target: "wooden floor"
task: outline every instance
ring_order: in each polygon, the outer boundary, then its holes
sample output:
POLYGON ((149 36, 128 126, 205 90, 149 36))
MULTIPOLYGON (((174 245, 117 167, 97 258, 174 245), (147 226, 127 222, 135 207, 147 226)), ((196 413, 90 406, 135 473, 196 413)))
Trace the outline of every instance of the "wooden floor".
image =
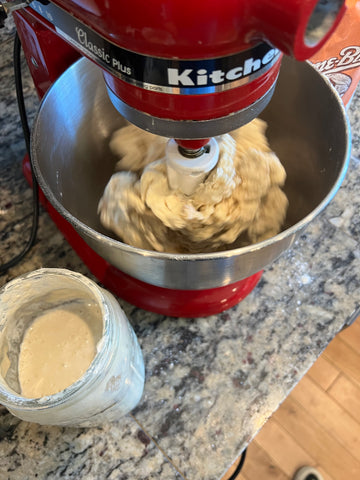
MULTIPOLYGON (((352 325, 337 335, 318 360, 262 429, 248 448, 246 460, 242 471, 236 480, 290 480, 297 469, 304 465, 310 465, 318 468, 325 480, 360 480, 360 317, 352 325)), ((223 480, 229 477, 230 471, 223 480)))

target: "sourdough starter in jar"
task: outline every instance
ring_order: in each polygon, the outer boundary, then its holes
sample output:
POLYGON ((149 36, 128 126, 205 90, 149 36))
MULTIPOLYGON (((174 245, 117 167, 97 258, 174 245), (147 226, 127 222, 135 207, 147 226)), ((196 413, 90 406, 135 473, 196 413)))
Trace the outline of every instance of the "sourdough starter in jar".
POLYGON ((0 291, 0 402, 6 406, 10 412, 22 419, 42 424, 90 426, 116 420, 134 408, 141 398, 144 382, 144 367, 141 350, 133 330, 120 306, 113 296, 82 275, 62 269, 40 269, 13 280, 0 291))

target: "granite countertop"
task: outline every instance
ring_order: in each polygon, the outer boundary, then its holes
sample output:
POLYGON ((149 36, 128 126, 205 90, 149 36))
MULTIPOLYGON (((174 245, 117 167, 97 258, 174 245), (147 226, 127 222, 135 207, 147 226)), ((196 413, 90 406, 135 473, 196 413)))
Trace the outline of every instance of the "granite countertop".
MULTIPOLYGON (((46 427, 19 421, 0 406, 0 479, 97 479, 168 480, 176 478, 218 480, 311 366, 338 331, 359 312, 360 270, 360 160, 360 141, 358 132, 360 124, 360 92, 358 88, 348 112, 353 129, 353 157, 345 180, 336 197, 326 209, 306 230, 288 252, 266 269, 258 286, 243 302, 222 314, 198 319, 171 318, 147 312, 119 300, 135 330, 143 351, 146 369, 146 382, 143 398, 135 410, 117 423, 92 429, 46 427)), ((1 32, 0 83, 0 236, 1 240, 0 261, 4 262, 18 251, 30 231, 31 219, 31 192, 21 172, 21 162, 25 150, 17 109, 12 68, 13 29, 11 25, 1 32)), ((0 277, 0 285, 25 272, 46 266, 68 268, 92 277, 86 267, 68 245, 45 212, 41 211, 36 245, 21 263, 0 277)), ((25 75, 25 91, 28 110, 32 119, 38 103, 29 76, 25 75)))

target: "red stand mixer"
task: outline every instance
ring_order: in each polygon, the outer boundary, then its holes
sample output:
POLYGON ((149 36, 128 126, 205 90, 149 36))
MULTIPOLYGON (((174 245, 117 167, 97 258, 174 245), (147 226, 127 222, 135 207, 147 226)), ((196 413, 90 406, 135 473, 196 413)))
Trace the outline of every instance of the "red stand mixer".
MULTIPOLYGON (((131 2, 90 0, 42 0, 44 1, 6 2, 1 4, 3 14, 14 10, 15 23, 38 94, 41 99, 59 76, 82 55, 93 61, 101 68, 110 100, 123 117, 141 128, 162 136, 176 139, 180 155, 186 158, 203 155, 210 137, 230 132, 258 116, 269 103, 275 88, 283 53, 302 61, 314 55, 328 39, 340 21, 346 9, 345 0, 283 0, 279 1, 261 0, 200 1, 189 4, 183 1, 151 1, 135 0, 131 2)), ((261 276, 260 272, 232 283, 223 282, 217 288, 187 289, 174 289, 152 284, 130 276, 113 266, 92 250, 73 228, 44 197, 43 201, 55 221, 67 239, 90 269, 107 288, 131 303, 145 309, 172 316, 199 316, 217 313, 237 304, 253 289, 261 276)), ((23 169, 28 179, 30 168, 26 161, 23 169)))

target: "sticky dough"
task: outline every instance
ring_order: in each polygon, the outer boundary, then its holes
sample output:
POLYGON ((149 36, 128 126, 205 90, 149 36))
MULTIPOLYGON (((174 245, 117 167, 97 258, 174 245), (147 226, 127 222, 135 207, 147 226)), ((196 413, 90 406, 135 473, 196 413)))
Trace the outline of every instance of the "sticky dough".
POLYGON ((286 173, 277 156, 271 151, 265 135, 266 123, 258 118, 232 133, 217 138, 220 154, 218 164, 193 194, 188 196, 177 190, 171 190, 167 180, 165 156, 166 139, 141 130, 131 124, 115 132, 110 143, 110 148, 120 159, 116 165, 117 171, 111 178, 99 203, 99 213, 102 224, 119 236, 122 241, 136 247, 170 253, 205 253, 255 243, 276 235, 280 230, 285 218, 288 202, 281 188, 285 181, 286 173))

